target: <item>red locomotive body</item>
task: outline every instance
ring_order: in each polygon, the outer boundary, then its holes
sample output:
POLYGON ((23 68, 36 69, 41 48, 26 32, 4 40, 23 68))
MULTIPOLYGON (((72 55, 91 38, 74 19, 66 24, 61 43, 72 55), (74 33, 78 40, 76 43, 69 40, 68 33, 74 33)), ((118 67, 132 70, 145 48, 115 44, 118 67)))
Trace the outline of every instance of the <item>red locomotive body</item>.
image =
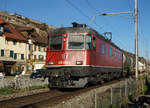
POLYGON ((98 34, 95 30, 80 26, 74 26, 76 27, 60 28, 55 30, 49 33, 48 40, 48 48, 46 58, 46 66, 47 68, 45 74, 49 77, 49 81, 50 87, 65 88, 80 88, 85 86, 90 83, 96 83, 100 82, 104 80, 110 80, 114 78, 118 78, 122 72, 123 67, 122 58, 123 60, 122 55, 123 55, 120 49, 109 40, 104 38, 102 35, 98 34))

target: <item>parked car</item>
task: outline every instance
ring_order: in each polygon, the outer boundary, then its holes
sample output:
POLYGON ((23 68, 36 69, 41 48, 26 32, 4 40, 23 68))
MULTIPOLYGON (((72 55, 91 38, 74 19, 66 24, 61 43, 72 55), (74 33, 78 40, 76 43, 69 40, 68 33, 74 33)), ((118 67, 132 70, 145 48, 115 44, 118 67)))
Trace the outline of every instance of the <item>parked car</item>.
POLYGON ((30 76, 30 78, 41 78, 42 77, 41 72, 40 70, 42 69, 36 69, 30 76))

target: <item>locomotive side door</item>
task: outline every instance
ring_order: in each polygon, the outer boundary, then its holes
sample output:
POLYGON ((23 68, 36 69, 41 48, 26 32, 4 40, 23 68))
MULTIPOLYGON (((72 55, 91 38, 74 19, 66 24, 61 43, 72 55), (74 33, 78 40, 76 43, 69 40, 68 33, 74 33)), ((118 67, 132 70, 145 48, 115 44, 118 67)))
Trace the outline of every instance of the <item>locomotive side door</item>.
POLYGON ((96 36, 93 35, 92 38, 92 45, 91 58, 91 65, 95 66, 96 64, 96 36))

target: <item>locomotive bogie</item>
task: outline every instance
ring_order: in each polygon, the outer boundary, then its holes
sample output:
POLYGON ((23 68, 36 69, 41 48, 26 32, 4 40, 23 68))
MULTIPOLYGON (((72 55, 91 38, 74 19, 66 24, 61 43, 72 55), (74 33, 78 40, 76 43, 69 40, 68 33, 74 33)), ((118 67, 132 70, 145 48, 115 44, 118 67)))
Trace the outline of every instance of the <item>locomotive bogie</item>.
POLYGON ((122 68, 113 68, 107 67, 91 66, 82 66, 78 67, 74 66, 75 67, 69 66, 71 67, 55 67, 48 69, 45 72, 49 78, 50 86, 51 88, 55 87, 56 88, 82 88, 89 84, 94 84, 96 83, 110 80, 114 78, 118 79, 120 77, 122 70, 122 68))

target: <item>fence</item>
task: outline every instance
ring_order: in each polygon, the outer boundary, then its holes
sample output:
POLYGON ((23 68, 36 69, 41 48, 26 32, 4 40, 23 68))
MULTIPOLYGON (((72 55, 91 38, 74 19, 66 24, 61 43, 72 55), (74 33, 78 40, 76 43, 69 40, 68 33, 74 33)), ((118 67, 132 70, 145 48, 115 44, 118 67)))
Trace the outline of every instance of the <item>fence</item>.
POLYGON ((94 108, 116 108, 127 107, 127 103, 131 98, 135 97, 140 94, 143 93, 144 89, 145 81, 142 79, 138 80, 130 78, 130 79, 120 82, 120 84, 119 85, 115 87, 111 87, 103 93, 99 93, 95 91, 95 104, 94 108))
POLYGON ((128 108, 128 104, 130 96, 135 96, 141 94, 144 89, 145 82, 144 79, 140 79, 138 80, 130 78, 124 81, 121 81, 114 84, 103 86, 99 88, 94 89, 87 92, 83 93, 78 96, 76 96, 73 98, 58 104, 57 105, 52 107, 53 108, 128 108))

